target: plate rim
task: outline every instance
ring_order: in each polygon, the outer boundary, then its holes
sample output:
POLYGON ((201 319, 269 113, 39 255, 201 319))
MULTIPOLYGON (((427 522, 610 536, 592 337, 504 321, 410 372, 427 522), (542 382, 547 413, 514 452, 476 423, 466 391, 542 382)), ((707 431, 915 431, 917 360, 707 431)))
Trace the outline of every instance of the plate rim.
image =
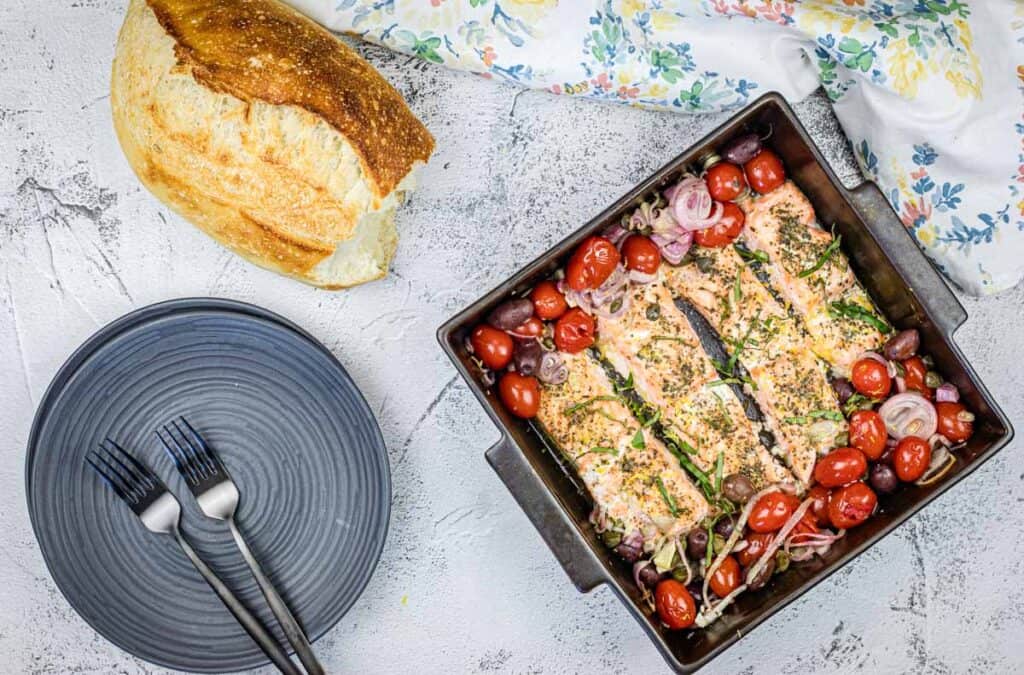
MULTIPOLYGON (((53 572, 50 557, 41 544, 32 495, 32 468, 43 423, 53 404, 78 370, 97 350, 121 333, 152 320, 183 312, 200 310, 243 315, 270 321, 294 333, 325 355, 352 385, 357 401, 366 411, 372 426, 371 431, 379 440, 380 456, 383 462, 383 503, 382 532, 366 576, 349 603, 335 620, 324 626, 319 632, 308 636, 313 644, 332 630, 348 613, 363 594, 379 565, 390 529, 393 488, 390 460, 379 423, 361 390, 352 379, 345 367, 320 340, 290 320, 270 310, 254 304, 226 298, 191 296, 160 301, 133 309, 100 327, 71 352, 52 377, 34 412, 26 443, 24 466, 25 499, 33 535, 50 579, 70 607, 95 633, 122 651, 144 662, 180 671, 181 665, 141 655, 98 629, 69 597, 53 572)), ((203 668, 192 672, 214 673, 237 672, 237 669, 203 668)), ((270 659, 265 657, 244 668, 258 668, 270 664, 270 659)), ((287 654, 295 654, 291 645, 284 645, 287 654)))

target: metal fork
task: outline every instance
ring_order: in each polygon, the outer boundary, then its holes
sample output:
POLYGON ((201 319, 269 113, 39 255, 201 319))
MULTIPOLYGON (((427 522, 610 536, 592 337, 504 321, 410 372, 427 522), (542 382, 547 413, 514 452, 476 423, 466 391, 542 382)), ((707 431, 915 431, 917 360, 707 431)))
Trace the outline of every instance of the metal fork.
POLYGON ((122 499, 138 517, 146 528, 155 533, 171 535, 224 604, 282 673, 289 675, 302 675, 300 671, 277 642, 229 589, 203 561, 180 531, 180 503, 153 472, 110 438, 99 443, 99 451, 88 451, 86 460, 118 497, 122 499))
POLYGON ((203 513, 211 518, 227 521, 233 537, 273 612, 303 665, 311 675, 323 675, 324 671, 301 627, 262 569, 249 547, 238 526, 235 516, 239 501, 239 492, 223 464, 205 441, 184 417, 179 417, 181 424, 176 419, 155 432, 196 499, 203 513))

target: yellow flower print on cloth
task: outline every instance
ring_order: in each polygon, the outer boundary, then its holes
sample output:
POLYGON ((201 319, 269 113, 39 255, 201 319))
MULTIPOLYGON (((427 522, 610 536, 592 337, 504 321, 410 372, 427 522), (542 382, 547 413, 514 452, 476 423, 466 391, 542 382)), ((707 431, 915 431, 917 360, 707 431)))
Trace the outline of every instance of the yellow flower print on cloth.
POLYGON ((827 92, 866 177, 880 185, 903 222, 934 261, 956 284, 971 293, 994 292, 1017 284, 1024 272, 1024 231, 1024 2, 1009 0, 455 0, 286 0, 327 26, 432 62, 556 93, 685 113, 714 112, 742 108, 762 93, 775 89, 791 100, 803 99, 820 86, 827 92))

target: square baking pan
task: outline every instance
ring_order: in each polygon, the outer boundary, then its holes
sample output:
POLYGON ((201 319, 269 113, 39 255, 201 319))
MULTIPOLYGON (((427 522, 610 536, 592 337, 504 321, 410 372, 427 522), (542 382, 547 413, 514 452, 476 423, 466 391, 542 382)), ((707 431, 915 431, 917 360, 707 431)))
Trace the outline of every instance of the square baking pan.
POLYGON ((583 593, 605 583, 617 594, 673 668, 684 674, 702 667, 751 630, 881 539, 950 487, 976 469, 1012 439, 1012 427, 951 337, 967 317, 963 307, 912 239, 879 189, 868 181, 849 191, 836 177, 784 99, 775 92, 763 96, 649 177, 582 227, 445 323, 438 331, 438 341, 501 432, 501 439, 485 456, 544 539, 576 587, 583 593), (465 336, 497 305, 550 275, 583 239, 617 223, 643 200, 677 182, 688 169, 698 167, 701 158, 740 134, 753 131, 763 134, 771 130, 766 144, 780 156, 790 177, 812 202, 819 222, 834 224, 855 273, 887 318, 899 329, 918 328, 922 351, 934 357, 937 370, 958 387, 963 402, 976 414, 975 433, 964 448, 956 452, 959 462, 938 481, 928 486, 905 485, 894 494, 880 497, 878 513, 863 525, 851 530, 823 556, 791 565, 787 573, 776 575, 765 589, 741 595, 720 619, 704 630, 667 631, 643 603, 632 578, 631 566, 603 545, 588 519, 593 504, 577 478, 530 423, 508 414, 493 390, 483 385, 465 347, 465 336))

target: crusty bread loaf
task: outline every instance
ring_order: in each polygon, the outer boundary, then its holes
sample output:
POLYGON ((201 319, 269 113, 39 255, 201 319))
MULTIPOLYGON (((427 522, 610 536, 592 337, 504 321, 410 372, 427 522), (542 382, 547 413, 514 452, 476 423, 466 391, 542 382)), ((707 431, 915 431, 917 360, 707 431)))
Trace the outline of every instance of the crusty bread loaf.
POLYGON ((370 65, 327 31, 277 0, 131 0, 119 37, 113 66, 111 104, 116 131, 126 157, 141 180, 156 196, 226 246, 255 263, 321 287, 342 288, 384 276, 397 244, 393 212, 411 186, 411 173, 433 151, 433 139, 396 92, 370 65))

